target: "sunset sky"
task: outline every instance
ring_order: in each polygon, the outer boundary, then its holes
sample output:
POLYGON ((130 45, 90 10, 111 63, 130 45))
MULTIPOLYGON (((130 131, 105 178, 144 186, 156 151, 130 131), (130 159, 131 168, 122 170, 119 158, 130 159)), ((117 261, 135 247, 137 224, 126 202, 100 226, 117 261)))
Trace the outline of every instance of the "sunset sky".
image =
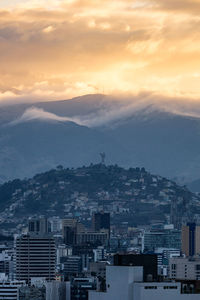
POLYGON ((97 0, 0 0, 0 101, 43 100, 59 100, 90 93, 132 93, 136 94, 145 91, 157 93, 164 96, 192 99, 198 99, 200 95, 200 0, 97 0))

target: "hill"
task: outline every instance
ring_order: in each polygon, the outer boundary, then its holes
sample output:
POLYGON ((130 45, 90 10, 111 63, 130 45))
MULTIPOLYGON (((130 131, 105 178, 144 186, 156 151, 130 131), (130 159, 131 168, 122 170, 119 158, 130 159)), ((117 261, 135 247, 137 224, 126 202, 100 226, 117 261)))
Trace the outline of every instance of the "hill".
POLYGON ((171 210, 171 203, 176 203, 176 211, 174 211, 176 217, 181 219, 195 216, 198 219, 200 215, 200 198, 191 192, 184 187, 179 186, 174 182, 160 176, 152 175, 143 168, 133 168, 125 169, 115 165, 107 166, 100 164, 74 169, 65 169, 61 166, 44 173, 38 174, 31 179, 23 180, 18 179, 5 183, 0 186, 0 212, 1 228, 13 228, 14 232, 21 227, 28 217, 36 215, 57 216, 62 217, 69 216, 79 217, 83 222, 87 224, 91 218, 92 213, 97 210, 111 211, 112 223, 128 222, 130 226, 134 226, 144 224, 149 224, 153 222, 164 222, 169 221, 171 210))

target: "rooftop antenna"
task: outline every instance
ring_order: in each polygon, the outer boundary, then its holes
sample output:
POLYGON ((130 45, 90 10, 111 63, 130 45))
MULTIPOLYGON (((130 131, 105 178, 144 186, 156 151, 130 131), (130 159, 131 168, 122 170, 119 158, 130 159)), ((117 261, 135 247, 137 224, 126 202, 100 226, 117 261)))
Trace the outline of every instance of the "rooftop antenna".
POLYGON ((103 164, 104 166, 105 162, 105 158, 106 156, 105 152, 101 152, 103 153, 100 153, 101 160, 101 164, 103 164))

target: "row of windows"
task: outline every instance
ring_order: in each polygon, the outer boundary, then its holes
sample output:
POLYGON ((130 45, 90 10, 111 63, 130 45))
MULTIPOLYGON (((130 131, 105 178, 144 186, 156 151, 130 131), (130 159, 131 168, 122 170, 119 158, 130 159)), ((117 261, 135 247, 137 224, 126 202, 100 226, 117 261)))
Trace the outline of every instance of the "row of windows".
MULTIPOLYGON (((163 289, 176 289, 179 287, 175 286, 163 286, 163 289)), ((146 286, 143 288, 148 289, 157 289, 157 286, 146 286)))

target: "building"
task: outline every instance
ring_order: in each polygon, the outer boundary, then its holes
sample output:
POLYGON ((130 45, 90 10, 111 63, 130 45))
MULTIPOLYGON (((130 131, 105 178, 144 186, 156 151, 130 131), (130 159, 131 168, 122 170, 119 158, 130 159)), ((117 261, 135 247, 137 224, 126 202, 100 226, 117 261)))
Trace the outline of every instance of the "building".
POLYGON ((7 275, 10 280, 13 280, 14 278, 14 251, 4 250, 0 253, 0 273, 5 273, 5 275, 7 275))
POLYGON ((179 257, 174 257, 169 259, 169 274, 170 278, 178 280, 200 280, 200 258, 198 257, 193 258, 179 257))
POLYGON ((181 249, 181 231, 174 229, 161 229, 159 230, 152 230, 144 233, 144 245, 143 247, 144 251, 154 251, 156 247, 157 248, 168 248, 181 249))
POLYGON ((46 234, 50 232, 50 225, 47 219, 48 218, 42 217, 40 218, 30 219, 28 223, 28 230, 30 233, 41 234, 46 234))
POLYGON ((89 294, 89 300, 148 300, 195 300, 199 299, 199 294, 192 293, 192 291, 188 294, 183 293, 182 286, 181 282, 158 282, 154 281, 150 282, 143 282, 143 267, 119 266, 106 266, 106 282, 107 290, 106 292, 90 291, 89 294))
POLYGON ((45 284, 46 288, 46 300, 69 300, 71 299, 70 290, 70 282, 65 282, 55 281, 51 281, 53 282, 48 282, 45 284))
POLYGON ((90 271, 91 275, 98 277, 104 278, 105 280, 106 276, 106 268, 107 262, 90 262, 90 271))
POLYGON ((89 232, 91 231, 78 233, 76 235, 76 243, 79 245, 81 245, 89 243, 96 245, 106 245, 108 241, 109 237, 109 233, 108 230, 103 230, 99 232, 89 232))
POLYGON ((181 256, 181 252, 179 249, 163 248, 156 248, 154 252, 157 256, 158 268, 158 275, 165 277, 168 277, 169 273, 169 259, 173 257, 179 257, 181 256))
POLYGON ((100 291, 106 291, 106 265, 109 263, 105 262, 90 262, 90 266, 89 268, 91 276, 95 276, 97 279, 97 290, 100 291))
POLYGON ((72 246, 76 244, 77 242, 77 234, 83 232, 85 232, 85 228, 83 224, 78 221, 77 219, 69 218, 67 219, 63 219, 62 222, 62 230, 64 242, 66 245, 70 245, 72 246))
POLYGON ((38 277, 42 277, 49 281, 54 280, 55 276, 56 259, 56 255, 55 242, 53 237, 49 235, 28 234, 17 237, 15 242, 16 244, 16 280, 25 280, 29 285, 31 281, 31 278, 38 277))
POLYGON ((194 223, 187 223, 187 225, 182 226, 182 236, 181 234, 182 242, 182 252, 187 256, 191 256, 195 255, 200 254, 200 226, 198 226, 194 223))
POLYGON ((158 271, 157 262, 157 255, 153 254, 115 254, 114 257, 114 265, 117 266, 142 266, 144 270, 143 273, 144 277, 143 280, 146 281, 150 278, 153 280, 157 280, 157 269, 158 271))
POLYGON ((68 257, 63 257, 61 258, 61 262, 63 265, 63 270, 65 277, 73 276, 81 273, 82 271, 82 261, 81 257, 77 256, 70 256, 68 257))
POLYGON ((72 246, 76 244, 76 227, 71 227, 65 226, 63 229, 63 233, 64 243, 69 246, 72 246))
POLYGON ((106 256, 106 249, 102 246, 100 246, 95 249, 93 249, 94 256, 94 260, 95 262, 105 260, 106 256))
POLYGON ((103 229, 109 230, 108 231, 110 236, 110 213, 102 212, 96 212, 98 213, 94 213, 92 219, 92 227, 93 231, 97 231, 97 232, 103 229))
POLYGON ((84 277, 82 278, 75 278, 72 280, 71 291, 71 300, 87 300, 88 298, 88 292, 91 290, 95 290, 96 288, 96 282, 95 284, 94 278, 88 278, 84 277))
POLYGON ((50 226, 51 230, 51 232, 56 233, 60 232, 62 229, 62 222, 60 218, 58 217, 53 217, 49 219, 50 226))
POLYGON ((60 261, 61 257, 66 257, 72 255, 72 248, 62 244, 60 245, 58 245, 56 250, 57 258, 56 260, 57 264, 60 264, 60 261))
POLYGON ((25 282, 23 281, 9 281, 5 275, 3 279, 1 275, 0 282, 0 299, 17 300, 19 300, 19 288, 24 285, 25 285, 25 282))

